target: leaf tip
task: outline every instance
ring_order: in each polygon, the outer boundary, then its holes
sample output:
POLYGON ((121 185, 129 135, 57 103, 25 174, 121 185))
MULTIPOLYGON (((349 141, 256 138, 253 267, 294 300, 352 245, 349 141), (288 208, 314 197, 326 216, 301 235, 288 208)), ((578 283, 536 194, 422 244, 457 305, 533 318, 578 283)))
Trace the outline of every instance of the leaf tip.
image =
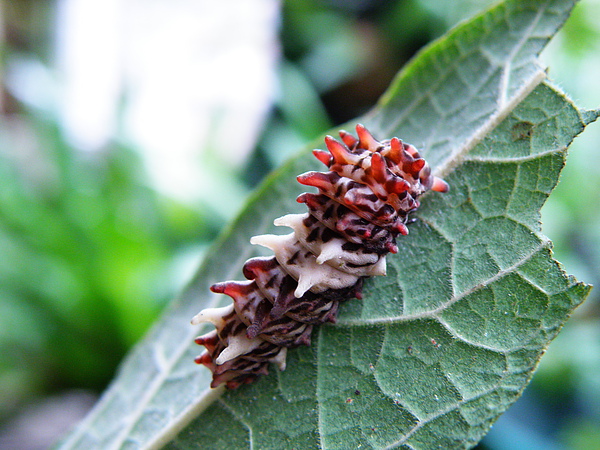
POLYGON ((600 108, 596 109, 590 110, 581 110, 580 112, 585 126, 586 126, 592 123, 597 120, 600 116, 600 108))

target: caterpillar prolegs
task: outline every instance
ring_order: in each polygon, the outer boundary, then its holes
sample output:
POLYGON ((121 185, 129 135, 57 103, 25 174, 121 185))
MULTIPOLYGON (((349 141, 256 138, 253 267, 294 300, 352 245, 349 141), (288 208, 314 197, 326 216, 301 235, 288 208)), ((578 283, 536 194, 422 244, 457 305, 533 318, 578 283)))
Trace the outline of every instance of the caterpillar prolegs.
POLYGON ((319 194, 304 193, 296 200, 307 205, 308 213, 286 215, 275 220, 275 225, 289 227, 294 231, 287 235, 265 235, 252 237, 251 242, 271 249, 275 256, 253 258, 244 263, 243 272, 248 281, 226 281, 211 286, 212 292, 225 294, 233 298, 233 304, 222 308, 204 309, 191 320, 194 325, 209 321, 217 328, 195 340, 207 350, 195 360, 210 369, 213 375, 211 388, 225 383, 230 390, 252 382, 259 376, 267 373, 270 362, 285 370, 287 348, 309 345, 313 326, 326 322, 335 322, 339 303, 350 298, 361 298, 363 278, 386 274, 385 254, 397 252, 396 236, 409 234, 406 225, 409 214, 419 207, 418 197, 428 190, 448 192, 448 184, 431 174, 430 168, 415 147, 396 138, 378 142, 365 127, 359 124, 355 127, 358 138, 340 130, 341 143, 328 135, 324 140, 329 151, 313 150, 315 157, 329 168, 328 172, 309 172, 296 177, 301 184, 318 188, 319 194))

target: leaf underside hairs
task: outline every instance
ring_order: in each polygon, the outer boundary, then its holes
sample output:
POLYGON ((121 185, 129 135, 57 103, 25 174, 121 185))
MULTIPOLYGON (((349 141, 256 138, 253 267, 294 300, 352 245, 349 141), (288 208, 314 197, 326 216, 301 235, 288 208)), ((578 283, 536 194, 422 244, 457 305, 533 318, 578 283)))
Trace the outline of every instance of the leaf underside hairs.
POLYGON ((428 190, 448 192, 448 184, 431 174, 430 168, 415 147, 395 138, 378 142, 365 127, 359 124, 355 127, 358 138, 340 130, 341 143, 328 135, 324 140, 329 151, 313 150, 315 157, 330 169, 326 172, 308 172, 297 177, 301 184, 319 188, 319 194, 304 193, 296 200, 307 205, 308 213, 286 215, 275 220, 275 225, 289 227, 294 231, 287 235, 264 235, 252 237, 251 242, 271 249, 275 256, 252 258, 245 263, 242 271, 248 282, 226 281, 211 286, 212 292, 227 294, 233 299, 233 304, 222 308, 204 309, 192 319, 192 324, 210 322, 217 328, 195 340, 207 350, 195 360, 213 372, 212 388, 225 383, 230 390, 252 382, 259 376, 268 373, 268 365, 272 362, 285 369, 287 348, 309 345, 313 326, 326 322, 335 322, 339 303, 350 298, 360 298, 363 278, 386 273, 385 254, 397 252, 396 236, 408 234, 407 223, 409 214, 419 207, 418 197, 428 190))

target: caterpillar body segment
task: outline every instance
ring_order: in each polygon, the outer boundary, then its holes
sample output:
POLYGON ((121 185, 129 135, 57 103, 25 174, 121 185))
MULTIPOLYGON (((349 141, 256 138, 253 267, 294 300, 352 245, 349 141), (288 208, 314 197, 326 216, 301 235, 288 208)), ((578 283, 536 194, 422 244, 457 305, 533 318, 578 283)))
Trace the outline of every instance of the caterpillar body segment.
POLYGON ((195 340, 207 350, 195 360, 212 371, 213 377, 211 388, 224 384, 230 389, 255 381, 259 376, 268 373, 269 364, 274 363, 284 371, 287 349, 309 344, 313 327, 324 322, 335 322, 340 301, 361 297, 362 283, 366 277, 386 275, 386 253, 397 253, 396 237, 408 234, 407 223, 409 214, 419 207, 419 197, 428 190, 448 192, 448 184, 431 174, 430 168, 415 147, 396 138, 378 142, 365 127, 359 124, 356 128, 357 138, 344 131, 340 132, 341 142, 329 136, 324 139, 328 150, 315 150, 313 155, 329 169, 325 172, 309 172, 298 176, 299 183, 317 188, 319 192, 301 194, 296 201, 306 204, 308 212, 303 214, 288 214, 275 220, 275 225, 291 228, 292 233, 285 235, 265 235, 253 237, 250 242, 273 250, 274 257, 249 259, 244 265, 243 272, 247 281, 226 281, 211 286, 212 291, 230 296, 234 302, 230 306, 203 310, 193 318, 192 324, 211 323, 217 328, 195 340))

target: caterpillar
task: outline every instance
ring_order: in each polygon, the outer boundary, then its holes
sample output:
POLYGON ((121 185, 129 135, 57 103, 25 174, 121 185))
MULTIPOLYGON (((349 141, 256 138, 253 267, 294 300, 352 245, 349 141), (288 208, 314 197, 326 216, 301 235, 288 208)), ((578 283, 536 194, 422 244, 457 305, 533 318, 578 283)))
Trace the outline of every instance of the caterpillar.
POLYGON ((298 183, 318 188, 319 193, 303 193, 296 199, 307 206, 308 212, 301 214, 289 214, 275 220, 275 225, 292 228, 292 233, 285 235, 263 235, 253 237, 250 242, 271 249, 275 256, 250 258, 243 266, 243 273, 247 281, 227 281, 211 285, 211 292, 229 295, 234 302, 226 307, 205 309, 192 318, 192 324, 212 323, 216 329, 194 340, 207 349, 194 361, 207 367, 212 373, 212 388, 225 384, 230 390, 254 381, 261 375, 267 374, 269 363, 275 363, 281 370, 285 370, 287 349, 310 344, 312 327, 325 322, 335 322, 339 303, 351 298, 361 298, 363 280, 368 277, 386 275, 386 253, 398 253, 396 237, 408 234, 407 224, 409 215, 420 206, 418 197, 428 190, 447 193, 449 186, 445 181, 432 175, 430 168, 415 147, 396 138, 378 142, 363 125, 357 124, 356 136, 340 130, 341 142, 328 135, 324 140, 328 151, 314 150, 313 155, 329 168, 328 172, 307 172, 297 177, 298 183))

